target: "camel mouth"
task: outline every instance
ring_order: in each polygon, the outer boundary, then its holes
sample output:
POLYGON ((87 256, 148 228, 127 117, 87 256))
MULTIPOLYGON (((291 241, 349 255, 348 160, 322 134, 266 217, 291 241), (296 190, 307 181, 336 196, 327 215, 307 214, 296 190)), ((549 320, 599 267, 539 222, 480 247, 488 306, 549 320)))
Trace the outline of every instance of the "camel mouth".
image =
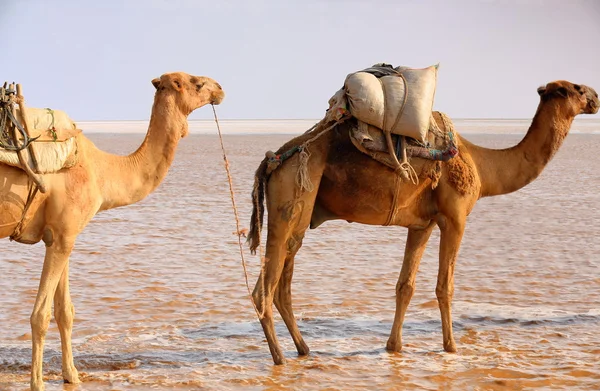
POLYGON ((224 98, 224 94, 222 91, 219 93, 215 93, 211 101, 211 104, 215 105, 219 105, 223 100, 224 98))

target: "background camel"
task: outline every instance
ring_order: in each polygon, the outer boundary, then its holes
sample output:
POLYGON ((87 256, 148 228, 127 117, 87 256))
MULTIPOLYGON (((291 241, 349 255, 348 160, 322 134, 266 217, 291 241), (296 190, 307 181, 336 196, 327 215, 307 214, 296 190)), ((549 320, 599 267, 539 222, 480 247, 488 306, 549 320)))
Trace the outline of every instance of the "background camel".
MULTIPOLYGON (((156 90, 147 134, 141 146, 129 156, 117 156, 99 150, 82 134, 77 135, 78 161, 74 167, 51 174, 45 174, 46 193, 37 195, 27 214, 20 241, 28 243, 36 243, 43 239, 46 246, 46 254, 36 300, 31 318, 32 336, 32 357, 31 390, 42 390, 44 386, 42 374, 43 346, 51 315, 51 306, 54 298, 54 313, 61 336, 62 358, 62 371, 65 382, 79 383, 78 373, 74 365, 71 346, 71 335, 74 312, 69 291, 69 258, 77 236, 97 212, 131 204, 143 199, 161 183, 173 161, 179 140, 188 134, 187 116, 194 110, 208 104, 218 104, 224 99, 224 93, 220 85, 210 78, 193 76, 183 73, 169 73, 151 81, 156 90)), ((28 190, 28 178, 20 169, 0 164, 0 237, 9 237, 21 217, 28 190)))
MULTIPOLYGON (((408 233, 403 264, 396 288, 396 313, 387 346, 388 351, 401 351, 402 326, 407 307, 415 289, 416 273, 428 240, 435 226, 440 228, 439 267, 436 294, 441 314, 444 350, 455 353, 456 347, 452 331, 451 305, 454 289, 454 269, 467 217, 479 198, 514 192, 535 179, 554 155, 565 138, 576 115, 596 113, 600 104, 597 93, 591 88, 564 81, 556 81, 539 88, 540 103, 527 134, 519 144, 509 149, 495 150, 479 147, 458 136, 459 155, 443 164, 416 158, 411 161, 420 179, 417 185, 400 181, 393 171, 358 151, 350 141, 348 133, 352 122, 343 123, 314 141, 309 147, 308 174, 315 187, 313 191, 299 192, 295 181, 299 165, 299 153, 287 160, 269 176, 267 172, 267 159, 263 160, 256 173, 253 195, 254 206, 249 237, 251 250, 255 251, 259 245, 265 198, 268 212, 268 229, 264 267, 252 294, 260 313, 264 312, 261 322, 275 364, 283 364, 285 360, 275 334, 272 304, 278 309, 292 337, 299 355, 307 355, 309 350, 301 335, 292 311, 291 284, 295 256, 300 247, 307 227, 315 228, 326 220, 339 219, 373 225, 395 225, 407 227, 408 233)), ((280 148, 278 155, 314 137, 314 132, 293 139, 280 148)))

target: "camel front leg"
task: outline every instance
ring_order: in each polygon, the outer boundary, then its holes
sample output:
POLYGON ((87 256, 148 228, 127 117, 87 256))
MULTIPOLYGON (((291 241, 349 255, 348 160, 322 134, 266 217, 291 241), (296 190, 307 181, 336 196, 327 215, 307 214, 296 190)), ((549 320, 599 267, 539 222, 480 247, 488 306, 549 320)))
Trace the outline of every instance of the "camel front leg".
POLYGON ((387 350, 393 352, 399 352, 402 348, 402 328, 407 308, 414 293, 416 276, 420 262, 428 241, 436 223, 431 223, 426 229, 409 229, 406 244, 404 258, 402 267, 396 287, 396 311, 392 328, 391 333, 386 345, 387 350))
POLYGON ((278 285, 275 293, 274 300, 275 305, 282 317, 291 335, 299 355, 301 356, 309 354, 309 349, 303 339, 296 322, 292 307, 291 284, 293 275, 294 261, 295 256, 302 244, 302 239, 304 232, 293 235, 288 241, 288 252, 284 264, 284 268, 278 285))
POLYGON ((441 314, 443 338, 443 347, 446 352, 456 352, 456 346, 453 335, 452 326, 451 305, 454 292, 454 270, 457 257, 465 227, 465 223, 464 219, 459 221, 447 219, 445 223, 441 226, 439 265, 436 293, 441 314))
POLYGON ((78 372, 75 367, 73 359, 71 343, 71 338, 74 314, 74 307, 72 303, 69 288, 69 264, 67 262, 55 293, 54 300, 54 313, 61 337, 62 357, 62 371, 64 382, 74 384, 79 382, 78 372))
POLYGON ((43 352, 45 337, 49 324, 51 316, 52 299, 68 262, 69 257, 73 247, 73 242, 59 239, 57 238, 51 246, 46 248, 45 258, 37 295, 33 311, 30 320, 32 331, 32 359, 31 380, 30 385, 32 391, 39 391, 44 389, 43 376, 42 370, 43 364, 43 352))

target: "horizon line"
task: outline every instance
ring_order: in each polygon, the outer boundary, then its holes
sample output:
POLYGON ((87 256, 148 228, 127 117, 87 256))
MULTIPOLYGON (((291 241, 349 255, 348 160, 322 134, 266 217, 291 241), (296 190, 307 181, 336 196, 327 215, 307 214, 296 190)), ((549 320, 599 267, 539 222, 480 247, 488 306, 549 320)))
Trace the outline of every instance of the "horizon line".
MULTIPOLYGON (((220 118, 221 121, 314 121, 318 122, 322 119, 312 118, 220 118)), ((493 117, 457 117, 451 119, 453 120, 474 121, 489 120, 499 121, 532 120, 532 118, 525 118, 513 117, 509 118, 493 117)), ((149 121, 150 118, 146 119, 96 119, 76 120, 73 122, 130 122, 149 121)), ((208 119, 188 119, 188 121, 214 121, 213 117, 208 119)), ((600 118, 587 118, 575 118, 578 120, 600 120, 600 118)))

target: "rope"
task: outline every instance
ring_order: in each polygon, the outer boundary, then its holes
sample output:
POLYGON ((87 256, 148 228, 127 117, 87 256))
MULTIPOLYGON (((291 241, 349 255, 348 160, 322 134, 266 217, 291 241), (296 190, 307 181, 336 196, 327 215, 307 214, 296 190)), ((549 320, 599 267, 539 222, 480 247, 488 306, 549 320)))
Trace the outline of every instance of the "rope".
POLYGON ((419 184, 419 180, 418 175, 412 166, 408 161, 405 161, 400 164, 400 169, 407 173, 408 179, 412 180, 411 181, 414 185, 418 185, 419 184))
MULTIPOLYGON (((250 290, 246 264, 243 252, 243 246, 240 231, 240 224, 237 207, 236 206, 233 186, 229 163, 225 150, 217 114, 214 105, 211 104, 218 132, 221 147, 223 154, 223 158, 225 163, 225 167, 228 179, 231 200, 236 223, 236 229, 241 259, 244 272, 246 286, 247 288, 248 294, 253 305, 255 311, 259 318, 259 319, 263 319, 266 305, 265 306, 264 293, 264 279, 261 278, 263 282, 261 287, 263 298, 263 307, 262 311, 259 311, 250 290)), ((261 276, 263 276, 264 264, 264 260, 261 253, 260 255, 261 259, 261 276)))
POLYGON ((17 152, 27 148, 31 142, 35 141, 35 138, 29 139, 28 134, 13 114, 13 104, 17 102, 20 97, 14 97, 14 91, 11 89, 6 89, 3 87, 0 93, 0 148, 17 152), (9 130, 9 126, 13 126, 24 140, 20 145, 18 137, 14 137, 9 130))
POLYGON ((299 165, 296 177, 296 183, 300 188, 300 190, 304 189, 306 191, 311 192, 314 190, 314 186, 309 176, 308 171, 308 161, 310 157, 310 151, 306 148, 301 148, 299 154, 299 165))
POLYGON ((394 188, 392 202, 390 209, 390 213, 389 214, 386 223, 383 225, 387 226, 390 226, 393 222, 397 213, 397 202, 399 190, 399 181, 401 181, 400 176, 395 174, 394 179, 394 188))
POLYGON ((56 143, 58 137, 56 132, 55 125, 55 121, 54 110, 50 109, 51 108, 46 108, 47 112, 51 115, 52 119, 51 123, 48 130, 50 131, 53 139, 56 143))

